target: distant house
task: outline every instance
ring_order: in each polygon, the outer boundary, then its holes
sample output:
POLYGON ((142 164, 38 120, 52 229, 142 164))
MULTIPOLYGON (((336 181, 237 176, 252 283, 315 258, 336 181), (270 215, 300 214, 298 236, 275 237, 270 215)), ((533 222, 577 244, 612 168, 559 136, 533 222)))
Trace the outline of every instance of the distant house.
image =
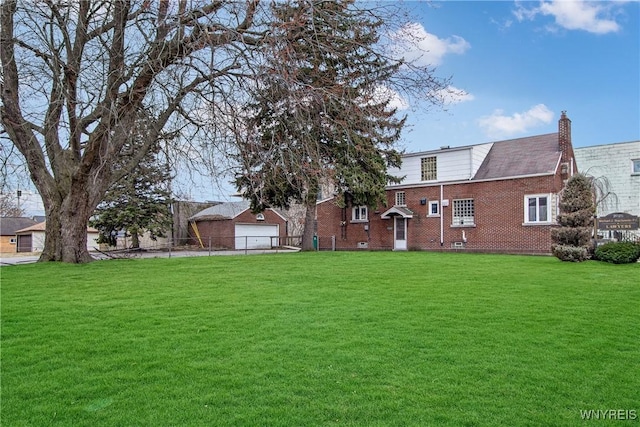
MULTIPOLYGON (((41 222, 16 231, 17 243, 17 252, 41 252, 44 248, 46 228, 46 222, 41 222)), ((91 251, 99 247, 97 241, 99 234, 97 230, 88 226, 87 231, 87 249, 91 251)))
POLYGON ((19 217, 2 217, 0 220, 0 253, 14 253, 18 251, 16 231, 36 224, 37 222, 31 218, 19 217))
POLYGON ((223 249, 263 249, 278 246, 283 242, 287 234, 287 222, 283 215, 273 209, 267 209, 263 212, 255 214, 251 212, 249 201, 239 201, 218 204, 203 210, 189 218, 191 230, 190 239, 190 244, 198 245, 204 248, 223 249))
POLYGON ((577 171, 571 140, 571 122, 563 111, 559 124, 559 132, 490 143, 405 154, 401 168, 389 171, 392 175, 405 177, 401 184, 386 186, 387 206, 347 206, 342 208, 334 197, 320 201, 317 206, 317 231, 319 242, 327 242, 330 237, 336 249, 439 250, 459 250, 512 253, 550 253, 551 242, 550 229, 555 226, 560 194, 567 179, 577 171))

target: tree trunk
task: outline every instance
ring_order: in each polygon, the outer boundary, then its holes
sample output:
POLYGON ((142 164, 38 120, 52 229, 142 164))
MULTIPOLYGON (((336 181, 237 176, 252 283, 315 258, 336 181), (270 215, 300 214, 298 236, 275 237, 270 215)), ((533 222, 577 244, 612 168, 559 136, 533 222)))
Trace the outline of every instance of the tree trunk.
POLYGON ((129 230, 129 232, 131 236, 131 248, 134 249, 139 249, 140 247, 139 236, 137 227, 133 227, 133 228, 129 230))
POLYGON ((94 209, 89 197, 80 185, 75 185, 62 201, 54 200, 45 201, 46 217, 46 224, 45 245, 39 261, 58 261, 70 263, 87 263, 93 260, 87 248, 87 229, 89 219, 94 209))
POLYGON ((302 251, 311 251, 315 249, 313 244, 316 212, 316 201, 315 199, 312 201, 308 201, 306 205, 306 211, 305 215, 304 228, 302 238, 302 251))
POLYGON ((47 222, 44 249, 38 261, 60 261, 70 263, 86 263, 93 260, 87 249, 87 231, 88 217, 80 219, 76 213, 62 210, 59 216, 51 212, 47 212, 47 222))

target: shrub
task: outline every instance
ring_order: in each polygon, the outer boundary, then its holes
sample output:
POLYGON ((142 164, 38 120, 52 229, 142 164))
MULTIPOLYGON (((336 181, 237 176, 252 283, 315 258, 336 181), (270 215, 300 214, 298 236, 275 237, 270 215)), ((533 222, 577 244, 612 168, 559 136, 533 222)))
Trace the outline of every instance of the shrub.
POLYGON ((610 242, 596 248, 595 253, 595 258, 601 261, 617 264, 633 263, 640 259, 640 244, 629 242, 610 242))
POLYGON ((551 230, 552 240, 559 245, 564 245, 582 247, 582 246, 586 247, 590 245, 592 229, 587 227, 559 227, 551 230))
POLYGON ((555 244, 556 245, 552 245, 552 251, 553 255, 562 261, 577 262, 585 261, 590 258, 590 256, 588 248, 583 246, 575 246, 555 244))
POLYGON ((591 236, 593 224, 593 216, 595 212, 594 199, 591 180, 582 174, 576 174, 571 177, 563 190, 560 202, 560 212, 557 219, 559 227, 552 230, 551 237, 553 242, 552 253, 561 260, 577 262, 589 259, 592 255, 593 246, 591 236))

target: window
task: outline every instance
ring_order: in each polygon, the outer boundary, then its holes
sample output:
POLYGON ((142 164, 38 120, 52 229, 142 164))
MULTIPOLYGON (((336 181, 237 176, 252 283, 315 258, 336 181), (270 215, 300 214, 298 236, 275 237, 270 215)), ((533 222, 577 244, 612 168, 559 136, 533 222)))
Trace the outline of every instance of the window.
POLYGON ((640 174, 640 159, 636 159, 632 160, 632 173, 635 174, 640 174))
POLYGON ((453 200, 453 220, 452 225, 457 226, 470 226, 475 225, 474 199, 461 199, 459 200, 453 200))
POLYGON ((530 195, 526 196, 524 201, 525 205, 525 223, 549 223, 551 220, 551 210, 550 195, 547 194, 543 195, 530 195))
POLYGON ((437 156, 432 156, 430 157, 426 157, 421 159, 421 180, 424 181, 437 180, 437 156))
POLYGON ((10 244, 16 244, 16 238, 10 238, 10 244))
POLYGON ((429 204, 428 216, 439 216, 440 213, 439 208, 439 202, 437 201, 430 201, 429 204))
POLYGON ((395 205, 398 206, 406 206, 405 196, 405 192, 401 191, 395 193, 395 205))
POLYGON ((368 214, 366 206, 357 206, 352 208, 352 221, 367 221, 368 217, 367 214, 368 214))

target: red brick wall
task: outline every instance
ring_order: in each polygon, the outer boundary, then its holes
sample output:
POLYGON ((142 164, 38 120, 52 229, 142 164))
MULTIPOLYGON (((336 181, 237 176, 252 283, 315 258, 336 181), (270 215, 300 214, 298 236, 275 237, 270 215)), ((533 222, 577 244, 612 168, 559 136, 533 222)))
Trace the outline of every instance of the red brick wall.
MULTIPOLYGON (((550 231, 552 225, 524 225, 524 196, 532 194, 558 193, 562 187, 562 180, 558 174, 551 176, 480 182, 468 182, 443 186, 443 199, 449 199, 449 206, 440 207, 443 223, 443 242, 441 246, 440 225, 441 218, 428 216, 429 200, 440 200, 440 185, 387 191, 389 207, 394 205, 396 191, 405 191, 406 206, 414 212, 413 218, 408 219, 407 236, 408 249, 423 250, 452 250, 452 244, 463 240, 463 230, 467 241, 464 250, 472 251, 518 253, 549 253, 551 244, 550 231), (452 226, 453 199, 474 199, 475 217, 475 226, 452 226), (427 199, 427 205, 420 205, 421 199, 427 199)), ((351 222, 351 207, 346 209, 346 221, 342 223, 342 212, 332 199, 318 204, 318 233, 321 249, 327 249, 325 242, 330 241, 330 236, 335 236, 336 249, 358 249, 358 242, 368 242, 368 249, 393 249, 393 219, 381 220, 381 215, 388 207, 369 208, 369 222, 365 224, 351 222)))

